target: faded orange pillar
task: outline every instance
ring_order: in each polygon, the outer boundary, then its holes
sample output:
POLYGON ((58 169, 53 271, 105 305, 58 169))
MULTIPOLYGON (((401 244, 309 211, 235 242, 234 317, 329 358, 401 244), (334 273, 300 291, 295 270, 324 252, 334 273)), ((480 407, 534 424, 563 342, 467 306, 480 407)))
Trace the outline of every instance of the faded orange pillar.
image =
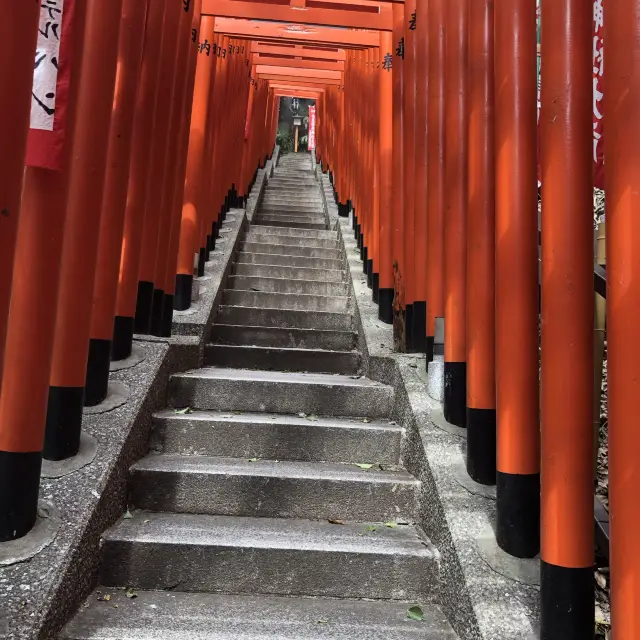
POLYGON ((538 369, 538 259, 537 218, 537 76, 536 0, 495 0, 496 148, 496 359, 497 407, 497 541, 504 551, 518 557, 535 557, 539 550, 540 469, 538 369))
POLYGON ((444 356, 444 348, 441 324, 444 318, 444 202, 445 194, 444 171, 445 129, 445 0, 429 0, 430 16, 428 26, 429 58, 428 116, 427 121, 428 133, 427 142, 428 146, 427 241, 427 339, 426 344, 427 362, 431 361, 434 355, 444 356), (434 341, 438 332, 438 342, 434 341))
POLYGON ((0 23, 0 94, 5 96, 0 102, 0 138, 2 145, 0 156, 0 389, 2 385, 4 346, 9 309, 16 237, 17 233, 27 139, 30 119, 31 93, 40 10, 40 3, 34 0, 10 3, 3 9, 3 17, 0 23))
POLYGON ((147 15, 147 0, 123 0, 115 91, 109 136, 105 183, 99 234, 99 241, 91 316, 90 337, 84 400, 85 407, 97 405, 107 396, 119 271, 131 160, 133 125, 147 15))
POLYGON ((197 62, 190 131, 188 154, 180 235, 180 239, 174 308, 178 310, 190 309, 194 267, 194 255, 199 243, 200 219, 205 213, 199 210, 206 132, 208 127, 210 88, 215 58, 212 51, 215 20, 214 16, 203 16, 200 30, 202 41, 199 51, 197 62))
POLYGON ((640 524, 640 503, 638 499, 640 435, 636 419, 639 391, 638 363, 640 359, 640 345, 637 334, 640 314, 640 263, 638 259, 640 235, 640 91, 640 2, 636 0, 617 0, 607 3, 604 22, 604 38, 609 43, 606 64, 607 81, 604 102, 607 124, 605 155, 605 183, 607 198, 607 320, 609 436, 610 548, 612 609, 612 626, 615 640, 640 637, 640 555, 636 533, 640 524))
POLYGON ((161 65, 159 58, 162 46, 165 15, 173 11, 172 0, 161 0, 149 3, 145 33, 142 63, 135 109, 131 159, 120 261, 112 349, 112 360, 126 359, 131 355, 134 330, 134 322, 138 285, 138 272, 141 258, 146 204, 150 189, 155 187, 151 180, 152 150, 157 108, 159 100, 158 90, 161 65))
MULTIPOLYGON (((594 327, 593 222, 590 212, 593 204, 593 53, 591 0, 542 0, 543 23, 541 48, 543 55, 540 125, 541 129, 542 235, 541 481, 541 637, 550 640, 580 640, 594 636, 594 485, 593 394, 594 327)), ((635 637, 622 632, 619 637, 635 637)))
POLYGON ((76 455, 79 450, 91 322, 91 316, 102 205, 105 181, 109 133, 114 95, 122 0, 92 0, 87 6, 87 25, 83 55, 64 241, 62 256, 56 325, 43 456, 49 460, 62 460, 76 455))
POLYGON ((446 27, 446 42, 445 91, 446 95, 445 146, 445 317, 444 397, 443 408, 444 417, 449 423, 462 427, 466 426, 466 288, 467 219, 468 127, 467 66, 468 62, 468 0, 447 0, 445 21, 446 27))
POLYGON ((469 24, 469 156, 467 246, 467 299, 466 312, 467 334, 467 435, 466 468, 472 479, 484 485, 496 485, 495 342, 495 143, 494 20, 494 0, 479 0, 470 3, 469 24))
POLYGON ((70 76, 67 99, 66 127, 61 158, 61 170, 53 171, 31 167, 26 169, 22 201, 22 217, 17 236, 15 255, 15 272, 21 275, 14 282, 7 332, 5 365, 10 374, 5 377, 0 401, 0 543, 25 536, 36 522, 43 446, 60 274, 59 264, 62 250, 79 83, 78 79, 83 52, 85 13, 85 3, 77 3, 72 17, 71 28, 64 36, 70 38, 69 56, 70 76))

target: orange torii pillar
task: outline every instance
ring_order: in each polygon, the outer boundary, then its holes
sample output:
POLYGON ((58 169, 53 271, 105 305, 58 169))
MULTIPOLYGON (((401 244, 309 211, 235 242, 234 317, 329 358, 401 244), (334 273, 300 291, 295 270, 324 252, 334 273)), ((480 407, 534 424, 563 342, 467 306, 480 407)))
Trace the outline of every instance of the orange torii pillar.
MULTIPOLYGON (((170 138, 169 131, 173 98, 174 78, 183 71, 178 66, 178 49, 180 25, 187 20, 182 2, 168 3, 161 49, 159 56, 161 72, 160 73, 153 133, 163 131, 164 135, 151 135, 150 176, 145 208, 141 255, 139 261, 137 298, 135 314, 134 331, 139 334, 149 334, 151 330, 151 322, 154 293, 154 278, 160 228, 163 223, 162 208, 163 194, 166 186, 165 175, 170 138)), ((156 305, 162 301, 158 291, 156 305)))
POLYGON ((379 81, 379 186, 379 208, 380 212, 379 239, 379 284, 378 301, 379 307, 378 318, 387 324, 393 324, 393 218, 393 73, 393 36, 391 31, 382 31, 380 35, 380 51, 381 65, 379 81))
POLYGON ((48 460, 59 461, 76 455, 79 451, 91 323, 91 317, 101 214, 105 182, 110 125, 114 95, 122 5, 122 0, 94 0, 88 3, 86 32, 83 56, 64 241, 62 256, 56 325, 43 456, 48 460))
MULTIPOLYGON (((594 517, 593 362, 594 358, 593 221, 589 214, 593 201, 593 54, 591 2, 583 0, 541 0, 544 19, 541 47, 544 67, 542 76, 540 124, 541 128, 542 240, 541 473, 541 637, 550 640, 580 640, 594 636, 594 517)), ((640 628, 624 631, 614 627, 616 638, 638 638, 640 628)), ((609 255, 615 260, 616 251, 624 247, 621 242, 609 255)), ((618 309, 615 304, 609 307, 614 315, 618 309)), ((609 270, 608 281, 616 281, 609 270)), ((610 458, 612 472, 616 461, 610 458)))
POLYGON ((0 158, 0 389, 2 385, 3 354, 9 309, 14 257, 21 197, 27 138, 29 129, 32 81, 41 5, 37 2, 18 2, 6 6, 0 28, 0 92, 5 98, 0 101, 0 138, 3 148, 0 158))
POLYGON ((640 34, 638 30, 640 7, 638 0, 618 0, 607 4, 604 22, 605 40, 610 43, 607 64, 607 83, 604 106, 607 119, 607 142, 605 147, 607 208, 607 317, 609 380, 609 477, 611 520, 611 569, 612 625, 616 639, 640 638, 640 551, 637 544, 637 528, 640 523, 640 504, 638 500, 640 435, 635 418, 639 394, 637 369, 640 355, 637 335, 640 306, 640 264, 638 260, 638 240, 640 236, 640 117, 640 34))
POLYGON ((394 346, 399 351, 404 345, 404 336, 405 298, 403 269, 404 245, 404 145, 403 127, 404 123, 403 112, 403 81, 404 81, 402 48, 404 47, 404 5, 393 3, 393 43, 395 47, 395 55, 393 63, 393 100, 392 104, 393 118, 393 175, 393 186, 392 190, 393 204, 393 273, 394 281, 393 324, 394 346))
POLYGON ((468 129, 467 66, 468 62, 468 0, 447 0, 445 21, 446 29, 445 87, 446 95, 445 158, 445 223, 444 227, 445 253, 445 324, 444 393, 443 411, 445 419, 450 423, 460 427, 466 427, 466 263, 467 241, 466 227, 467 219, 468 129))
POLYGON ((373 56, 371 93, 370 106, 372 117, 370 121, 370 134, 374 168, 373 181, 373 189, 371 193, 373 213, 372 218, 372 246, 373 250, 372 257, 372 298, 374 303, 379 303, 380 257, 380 147, 379 131, 380 111, 380 92, 379 88, 381 72, 381 59, 379 47, 372 50, 373 56))
MULTIPOLYGON (((66 119, 60 171, 29 167, 25 170, 21 213, 22 217, 17 236, 15 254, 15 272, 20 274, 13 287, 7 331, 5 359, 6 374, 0 396, 0 542, 21 538, 31 530, 36 522, 43 446, 60 274, 59 266, 62 250, 78 96, 80 67, 83 55, 86 3, 77 3, 69 28, 61 37, 69 37, 68 62, 70 66, 70 82, 68 88, 66 119)), ((98 26, 92 21, 90 28, 98 26)))
POLYGON ((496 474, 495 345, 495 147, 494 17, 493 0, 481 0, 470 3, 469 24, 469 155, 467 253, 467 301, 466 305, 467 339, 467 439, 466 464, 468 473, 474 481, 487 485, 495 485, 496 474))
POLYGON ((430 14, 428 26, 429 60, 428 115, 427 119, 428 135, 428 151, 427 252, 426 260, 427 268, 427 324, 426 359, 427 363, 433 360, 433 355, 444 356, 444 336, 443 332, 444 308, 444 212, 445 189, 444 162, 445 137, 445 0, 430 0, 430 14))
POLYGON ((199 46, 199 51, 196 72, 188 153, 187 170, 185 181, 184 200, 182 207, 180 241, 174 307, 177 311, 190 309, 194 269, 194 256, 199 250, 200 232, 204 212, 200 210, 202 177, 210 101, 210 88, 215 59, 212 55, 212 42, 207 41, 209 37, 213 38, 215 20, 214 16, 203 16, 201 24, 201 34, 202 42, 199 46))
POLYGON ((134 118, 147 16, 147 0, 123 0, 116 83, 109 139, 105 183, 99 234, 99 242, 94 286, 84 404, 91 407, 103 401, 107 396, 120 262, 130 170, 134 118))
POLYGON ((516 557, 535 557, 539 550, 540 528, 540 450, 538 376, 538 303, 537 155, 536 0, 494 0, 495 41, 496 128, 496 318, 497 476, 497 542, 503 550, 516 557))
POLYGON ((139 268, 141 260, 146 203, 151 189, 156 189, 156 184, 151 180, 152 152, 157 109, 159 101, 160 55, 162 49, 164 26, 170 21, 165 19, 173 10, 173 3, 169 0, 149 3, 144 42, 144 48, 134 118, 134 126, 123 238, 121 249, 117 296, 112 346, 112 359, 117 361, 128 358, 132 353, 139 268))

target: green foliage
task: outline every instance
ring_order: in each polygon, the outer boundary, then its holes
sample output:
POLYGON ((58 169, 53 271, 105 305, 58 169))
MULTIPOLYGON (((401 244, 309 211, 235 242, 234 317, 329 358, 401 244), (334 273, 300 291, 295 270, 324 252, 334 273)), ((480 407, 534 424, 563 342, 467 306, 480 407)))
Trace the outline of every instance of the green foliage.
POLYGON ((283 132, 278 130, 276 138, 276 142, 280 147, 281 153, 285 153, 292 150, 293 143, 292 136, 290 132, 283 132))

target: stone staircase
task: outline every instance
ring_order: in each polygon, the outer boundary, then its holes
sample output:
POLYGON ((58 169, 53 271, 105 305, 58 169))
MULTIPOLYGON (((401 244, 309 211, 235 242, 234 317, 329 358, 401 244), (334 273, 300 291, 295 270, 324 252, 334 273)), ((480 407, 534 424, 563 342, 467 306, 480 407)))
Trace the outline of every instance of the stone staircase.
POLYGON ((264 640, 395 639, 450 640, 456 637, 436 603, 439 555, 422 531, 414 524, 420 483, 399 466, 402 429, 391 420, 393 389, 361 376, 353 322, 353 307, 337 233, 326 229, 320 191, 307 154, 284 155, 240 249, 212 330, 205 368, 173 376, 169 390, 170 408, 156 416, 151 453, 131 468, 129 513, 103 536, 101 585, 60 636, 67 640, 264 640), (419 603, 425 620, 410 620, 407 610, 419 603))

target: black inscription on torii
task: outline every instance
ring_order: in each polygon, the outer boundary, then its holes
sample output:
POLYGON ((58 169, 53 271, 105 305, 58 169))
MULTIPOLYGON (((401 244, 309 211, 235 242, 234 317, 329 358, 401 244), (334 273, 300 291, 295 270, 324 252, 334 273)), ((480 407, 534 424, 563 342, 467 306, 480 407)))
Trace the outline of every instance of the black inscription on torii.
POLYGON ((392 56, 390 52, 387 52, 384 57, 382 67, 383 69, 388 71, 392 69, 392 56))
POLYGON ((182 0, 183 2, 184 12, 189 12, 191 4, 191 0, 182 0))
POLYGON ((398 56, 404 59, 404 38, 403 36, 400 40, 396 49, 396 56, 398 56))
POLYGON ((416 30, 416 12, 414 11, 411 15, 409 23, 409 29, 412 30, 416 30))

